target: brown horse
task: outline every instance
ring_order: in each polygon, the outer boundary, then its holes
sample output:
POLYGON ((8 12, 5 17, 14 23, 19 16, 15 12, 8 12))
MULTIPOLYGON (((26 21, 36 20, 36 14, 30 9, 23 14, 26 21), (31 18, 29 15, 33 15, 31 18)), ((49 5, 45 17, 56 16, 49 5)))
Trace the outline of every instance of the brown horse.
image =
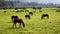
POLYGON ((43 14, 41 18, 41 21, 44 17, 44 20, 46 16, 48 20, 49 16, 48 14, 43 14))
POLYGON ((22 19, 16 18, 14 18, 13 23, 14 21, 13 26, 14 27, 15 26, 16 28, 16 23, 19 23, 19 27, 20 27, 22 23, 24 28, 25 26, 25 25, 22 19))

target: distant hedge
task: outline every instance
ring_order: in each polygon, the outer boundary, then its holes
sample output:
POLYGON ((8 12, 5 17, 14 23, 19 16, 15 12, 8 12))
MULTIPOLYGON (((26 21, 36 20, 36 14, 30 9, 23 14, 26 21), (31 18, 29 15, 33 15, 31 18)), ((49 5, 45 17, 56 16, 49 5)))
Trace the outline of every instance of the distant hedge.
POLYGON ((60 12, 60 9, 57 9, 56 12, 60 12))

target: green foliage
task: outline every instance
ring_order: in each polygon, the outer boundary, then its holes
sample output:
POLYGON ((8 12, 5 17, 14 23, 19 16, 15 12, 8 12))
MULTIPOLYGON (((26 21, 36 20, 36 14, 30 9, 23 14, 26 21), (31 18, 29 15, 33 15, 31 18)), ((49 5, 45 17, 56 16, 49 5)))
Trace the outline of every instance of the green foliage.
POLYGON ((60 10, 56 10, 56 12, 60 12, 60 10))
POLYGON ((60 12, 60 9, 57 9, 56 12, 60 12))

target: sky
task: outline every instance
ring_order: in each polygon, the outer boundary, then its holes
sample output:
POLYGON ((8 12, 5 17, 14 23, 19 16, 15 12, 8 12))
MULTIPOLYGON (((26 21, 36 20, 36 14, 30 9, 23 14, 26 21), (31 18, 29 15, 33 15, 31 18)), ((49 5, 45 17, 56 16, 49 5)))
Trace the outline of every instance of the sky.
POLYGON ((28 2, 32 2, 43 3, 47 3, 45 4, 49 3, 58 4, 60 4, 60 0, 9 0, 12 1, 21 1, 28 2))

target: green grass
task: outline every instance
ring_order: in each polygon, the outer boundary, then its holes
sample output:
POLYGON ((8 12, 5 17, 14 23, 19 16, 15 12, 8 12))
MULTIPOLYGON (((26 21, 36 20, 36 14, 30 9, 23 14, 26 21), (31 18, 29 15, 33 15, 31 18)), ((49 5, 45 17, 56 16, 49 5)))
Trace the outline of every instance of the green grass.
MULTIPOLYGON (((50 8, 51 9, 44 9, 46 8, 42 9, 42 12, 39 12, 38 8, 36 11, 37 12, 33 14, 35 15, 31 16, 31 19, 30 20, 26 20, 25 17, 26 14, 28 14, 28 12, 19 12, 19 13, 14 11, 14 13, 12 8, 11 11, 9 9, 5 10, 0 9, 0 34, 60 34, 60 12, 56 12, 56 10, 54 10, 50 8), (11 21, 11 17, 12 15, 16 15, 20 17, 18 18, 22 18, 24 20, 25 24, 25 28, 19 28, 18 24, 17 23, 17 28, 13 29, 12 24, 13 26, 13 22, 11 21), (49 19, 47 20, 41 20, 42 13, 43 15, 45 13, 49 14, 49 19), (6 13, 2 12, 4 11, 8 11, 6 13)), ((31 9, 29 9, 29 11, 34 11, 31 9)))

